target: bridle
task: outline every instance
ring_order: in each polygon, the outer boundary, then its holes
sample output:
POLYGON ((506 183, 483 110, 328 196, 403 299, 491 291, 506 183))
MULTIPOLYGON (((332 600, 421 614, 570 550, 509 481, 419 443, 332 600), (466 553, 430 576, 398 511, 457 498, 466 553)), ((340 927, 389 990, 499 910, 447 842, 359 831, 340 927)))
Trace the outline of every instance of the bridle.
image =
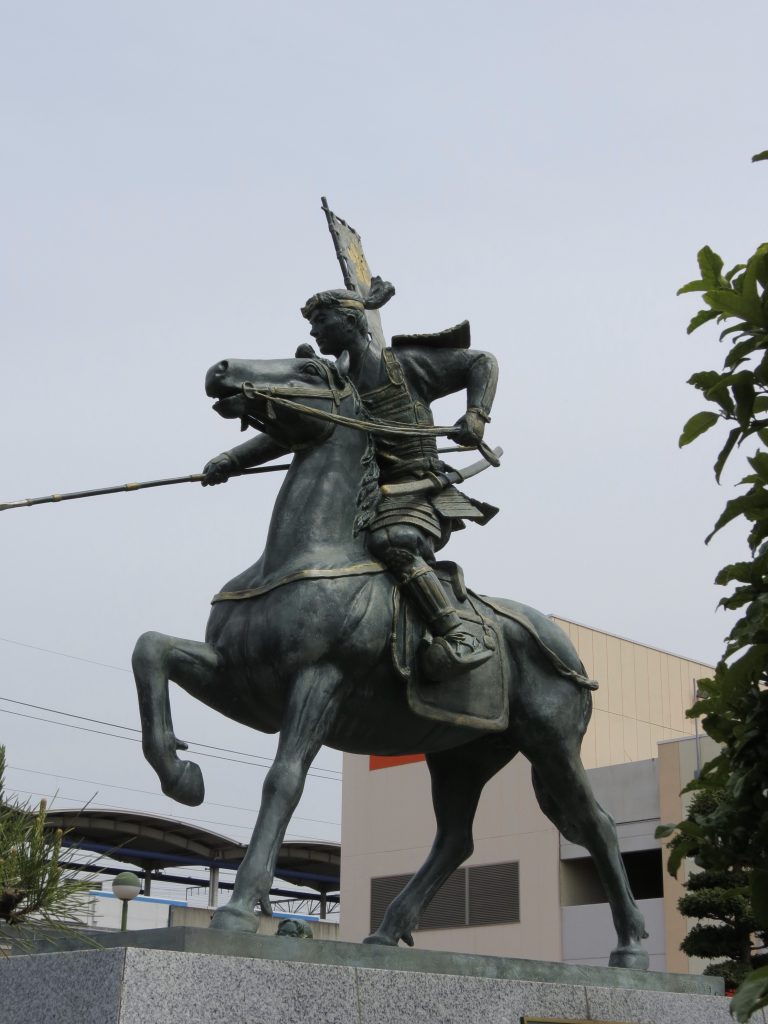
MULTIPOLYGON (((346 378, 342 387, 337 387, 332 366, 323 360, 315 359, 311 363, 321 371, 326 380, 326 387, 298 385, 266 385, 259 388, 251 382, 244 382, 241 386, 242 394, 249 399, 260 398, 266 401, 267 419, 276 420, 275 406, 288 409, 316 419, 347 427, 375 436, 415 437, 448 437, 456 431, 456 426, 446 426, 406 424, 372 418, 360 418, 345 416, 339 412, 342 399, 352 395, 360 396, 350 380, 346 378), (294 401, 298 398, 332 398, 334 412, 319 409, 294 401)), ((483 440, 474 445, 490 465, 499 466, 499 459, 493 451, 483 440)), ((262 429, 263 420, 248 414, 247 419, 262 429)))
MULTIPOLYGON (((456 430, 455 426, 431 426, 404 424, 370 418, 358 418, 341 415, 339 411, 342 399, 357 393, 353 384, 347 379, 341 389, 335 384, 332 367, 319 359, 312 362, 321 370, 326 378, 326 387, 295 385, 271 385, 257 386, 248 380, 241 385, 242 394, 249 399, 261 398, 266 401, 267 419, 276 420, 275 406, 289 409, 314 418, 355 429, 362 432, 385 436, 422 436, 437 437, 446 436, 456 430), (330 412, 302 404, 294 398, 332 398, 334 412, 330 412)), ((248 413, 248 418, 261 423, 256 417, 248 413)))

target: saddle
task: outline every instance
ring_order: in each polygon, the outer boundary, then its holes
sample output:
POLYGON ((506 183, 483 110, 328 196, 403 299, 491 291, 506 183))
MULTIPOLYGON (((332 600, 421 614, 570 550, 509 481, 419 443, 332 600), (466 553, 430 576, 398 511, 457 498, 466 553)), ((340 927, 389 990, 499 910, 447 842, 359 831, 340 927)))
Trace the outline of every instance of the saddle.
POLYGON ((448 599, 462 620, 462 628, 474 636, 479 644, 494 652, 488 661, 464 672, 438 681, 433 681, 424 675, 419 666, 419 653, 423 644, 431 642, 431 636, 409 602, 401 597, 398 586, 394 588, 391 645, 393 665, 405 682, 408 704, 413 712, 423 717, 485 732, 504 731, 509 724, 509 660, 502 656, 503 642, 499 622, 494 612, 466 590, 460 568, 453 562, 437 562, 437 574, 448 599))
MULTIPOLYGON (((576 685, 593 691, 599 685, 589 678, 582 664, 566 663, 550 645, 551 641, 529 617, 524 607, 473 593, 465 588, 461 569, 454 562, 437 562, 434 567, 448 599, 461 618, 463 629, 472 634, 480 645, 494 652, 489 660, 466 671, 437 682, 431 680, 419 670, 419 652, 422 644, 433 639, 407 601, 401 598, 399 587, 391 582, 393 609, 390 637, 391 657, 395 671, 405 680, 408 704, 413 712, 431 720, 446 722, 486 733, 506 730, 509 720, 510 661, 504 654, 501 620, 510 620, 527 633, 556 672, 576 685)), ((248 589, 220 592, 213 597, 212 603, 247 600, 261 597, 283 586, 312 579, 330 579, 386 574, 386 567, 376 560, 343 566, 305 568, 248 589)))

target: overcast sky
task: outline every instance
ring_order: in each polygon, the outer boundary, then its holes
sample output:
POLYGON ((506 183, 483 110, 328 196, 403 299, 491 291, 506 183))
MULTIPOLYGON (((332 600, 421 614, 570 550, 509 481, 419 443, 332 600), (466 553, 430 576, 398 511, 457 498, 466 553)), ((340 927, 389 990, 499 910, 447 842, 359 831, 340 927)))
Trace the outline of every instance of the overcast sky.
MULTIPOLYGON (((475 346, 497 354, 502 378, 487 440, 506 448, 503 469, 487 472, 467 490, 504 510, 486 529, 468 528, 450 547, 475 588, 707 663, 717 659, 727 627, 712 580, 719 566, 746 552, 739 526, 705 549, 703 540, 739 474, 718 489, 712 477, 715 438, 678 451, 679 427, 700 405, 686 378, 722 359, 714 333, 684 334, 696 300, 674 292, 696 273, 696 250, 711 243, 731 266, 764 241, 768 166, 749 162, 765 146, 765 2, 582 2, 390 0, 387 4, 132 1, 5 3, 0 60, 3 225, 2 501, 199 471, 207 459, 242 440, 234 423, 216 417, 202 388, 206 368, 223 357, 284 357, 309 336, 298 309, 311 292, 342 284, 319 196, 361 232, 372 270, 395 283, 398 294, 382 313, 386 334, 440 330, 469 317, 475 346)), ((1 739, 8 749, 10 787, 33 794, 59 792, 60 807, 84 801, 180 814, 244 841, 253 825, 265 769, 202 757, 209 801, 192 811, 164 799, 132 733, 97 724, 88 727, 129 737, 114 739, 12 714, 89 724, 24 706, 14 700, 131 727, 139 723, 128 661, 136 639, 146 628, 202 640, 211 595, 261 552, 278 479, 262 476, 206 490, 194 485, 5 512, 0 520, 1 739)), ((171 700, 180 736, 265 758, 275 741, 235 725, 175 690, 171 700)), ((340 755, 323 750, 316 761, 329 777, 311 779, 289 835, 333 839, 340 834, 340 755)), ((457 418, 461 402, 436 408, 438 422, 457 418)))

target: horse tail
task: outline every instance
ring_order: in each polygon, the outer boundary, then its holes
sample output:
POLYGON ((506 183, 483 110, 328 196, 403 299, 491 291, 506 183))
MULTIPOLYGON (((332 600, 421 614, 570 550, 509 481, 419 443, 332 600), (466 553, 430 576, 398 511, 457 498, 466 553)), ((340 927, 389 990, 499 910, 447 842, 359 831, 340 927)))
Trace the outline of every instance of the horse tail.
MULTIPOLYGON (((581 691, 582 707, 582 736, 586 733, 592 715, 593 707, 592 690, 584 687, 581 691)), ((586 670, 584 670, 585 675, 586 677, 586 670)), ((581 669, 584 669, 583 664, 581 669)))
MULTIPOLYGON (((583 688, 588 692, 598 688, 598 683, 590 678, 571 641, 560 627, 549 618, 536 610, 513 601, 470 594, 490 608, 498 615, 514 622, 525 630, 538 647, 540 652, 557 673, 583 688)), ((588 704, 589 710, 586 722, 591 714, 591 699, 588 704)))

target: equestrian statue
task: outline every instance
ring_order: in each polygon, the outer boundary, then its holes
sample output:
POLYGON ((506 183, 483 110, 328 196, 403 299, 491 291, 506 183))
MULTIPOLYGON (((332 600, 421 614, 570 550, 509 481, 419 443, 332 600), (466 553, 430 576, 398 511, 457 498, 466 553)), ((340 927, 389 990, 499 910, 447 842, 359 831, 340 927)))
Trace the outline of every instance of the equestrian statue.
POLYGON ((168 682, 236 721, 280 736, 275 759, 265 778, 257 821, 229 903, 216 910, 210 927, 234 932, 258 930, 257 906, 267 914, 276 858, 312 762, 322 745, 357 754, 426 754, 438 830, 427 860, 390 906, 369 944, 410 944, 424 907, 472 851, 472 823, 482 788, 519 752, 530 761, 538 804, 565 837, 589 849, 605 889, 618 937, 610 964, 646 970, 645 927, 627 880, 612 819, 595 801, 580 758, 581 742, 591 716, 593 683, 566 635, 545 615, 516 601, 480 596, 466 586, 460 567, 435 556, 465 520, 485 525, 498 510, 463 494, 455 485, 489 465, 499 466, 500 449, 491 450, 483 440, 496 389, 497 365, 493 355, 471 349, 468 322, 437 334, 397 336, 386 346, 377 310, 395 294, 393 286, 371 275, 357 234, 322 201, 346 286, 313 294, 301 309, 318 349, 303 343, 293 358, 221 361, 209 369, 205 387, 217 413, 258 431, 252 438, 206 463, 201 483, 212 486, 292 452, 291 464, 276 500, 262 557, 214 595, 204 643, 151 632, 139 638, 133 656, 145 756, 158 774, 164 794, 191 806, 203 802, 204 788, 200 766, 177 755, 185 746, 173 733, 168 682), (468 411, 451 427, 435 426, 430 409, 433 400, 465 391, 468 411), (442 461, 436 438, 447 436, 459 451, 478 449, 482 459, 460 471, 442 461))

